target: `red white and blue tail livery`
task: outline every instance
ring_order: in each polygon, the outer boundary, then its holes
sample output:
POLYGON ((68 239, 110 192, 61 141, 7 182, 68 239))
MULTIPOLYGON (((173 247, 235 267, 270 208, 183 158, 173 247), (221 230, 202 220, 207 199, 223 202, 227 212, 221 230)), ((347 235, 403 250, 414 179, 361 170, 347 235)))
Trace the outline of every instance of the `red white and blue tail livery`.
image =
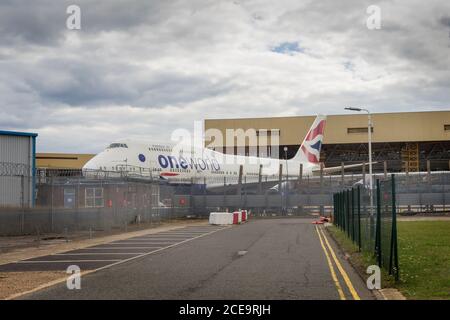
POLYGON ((319 165, 320 159, 320 153, 323 140, 326 121, 326 116, 320 115, 316 117, 316 118, 307 134, 300 147, 296 155, 292 160, 315 165, 319 165))

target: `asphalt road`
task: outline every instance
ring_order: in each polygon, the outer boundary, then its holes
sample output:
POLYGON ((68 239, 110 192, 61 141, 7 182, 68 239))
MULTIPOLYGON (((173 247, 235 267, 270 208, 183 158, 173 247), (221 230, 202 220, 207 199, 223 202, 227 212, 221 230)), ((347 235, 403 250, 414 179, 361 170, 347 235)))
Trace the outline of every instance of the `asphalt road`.
POLYGON ((80 290, 68 290, 65 282, 21 297, 25 299, 343 299, 355 299, 355 294, 362 299, 373 299, 371 292, 365 288, 365 284, 344 259, 329 237, 328 242, 347 276, 347 282, 333 259, 331 250, 327 250, 328 260, 324 250, 327 247, 324 234, 319 238, 320 233, 309 219, 268 219, 264 220, 253 220, 245 224, 222 229, 195 239, 128 261, 114 265, 82 277, 80 290), (340 296, 339 287, 343 290, 340 296), (336 277, 333 281, 333 271, 336 277))

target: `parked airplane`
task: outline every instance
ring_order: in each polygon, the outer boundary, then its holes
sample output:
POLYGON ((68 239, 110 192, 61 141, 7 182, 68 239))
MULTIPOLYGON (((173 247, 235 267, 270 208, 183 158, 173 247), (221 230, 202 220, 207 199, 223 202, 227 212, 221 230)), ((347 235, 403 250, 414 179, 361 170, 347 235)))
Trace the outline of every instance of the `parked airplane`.
MULTIPOLYGON (((222 185, 225 177, 228 184, 237 184, 241 165, 242 165, 242 175, 254 182, 258 180, 260 169, 262 175, 272 177, 275 182, 279 178, 280 162, 282 166, 282 174, 294 177, 300 174, 300 164, 302 164, 304 176, 316 175, 321 170, 319 161, 326 121, 326 116, 320 115, 316 118, 293 159, 285 160, 250 156, 232 155, 225 154, 203 147, 198 148, 182 145, 133 142, 129 140, 111 143, 106 149, 93 158, 83 167, 83 171, 87 173, 91 171, 120 172, 146 174, 166 180, 170 183, 183 183, 208 181, 207 186, 222 185)), ((342 167, 336 167, 322 168, 324 174, 340 171, 342 167)), ((345 168, 361 166, 362 164, 345 165, 345 168)))

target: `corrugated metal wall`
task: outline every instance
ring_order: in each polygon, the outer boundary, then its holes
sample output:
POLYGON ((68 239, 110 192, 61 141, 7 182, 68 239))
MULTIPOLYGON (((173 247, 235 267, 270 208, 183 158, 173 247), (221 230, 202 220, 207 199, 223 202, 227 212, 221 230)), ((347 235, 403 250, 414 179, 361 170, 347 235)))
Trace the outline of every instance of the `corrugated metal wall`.
POLYGON ((26 136, 2 135, 0 133, 0 162, 4 165, 8 164, 9 169, 7 174, 0 174, 0 207, 11 206, 15 207, 20 206, 30 206, 32 202, 33 179, 32 178, 32 137, 26 136), (23 167, 25 166, 30 169, 26 171, 27 175, 23 176, 23 167), (17 164, 17 173, 10 169, 15 167, 9 164, 17 164))

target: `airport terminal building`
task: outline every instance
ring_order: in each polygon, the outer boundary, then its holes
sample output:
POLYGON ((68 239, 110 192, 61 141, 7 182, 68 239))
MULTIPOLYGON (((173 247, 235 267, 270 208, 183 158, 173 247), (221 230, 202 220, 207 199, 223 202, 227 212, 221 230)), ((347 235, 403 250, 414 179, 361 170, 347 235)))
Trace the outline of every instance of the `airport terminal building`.
MULTIPOLYGON (((375 171, 382 171, 386 162, 388 172, 394 172, 405 171, 450 170, 450 111, 431 111, 424 112, 372 113, 372 139, 373 161, 379 162, 373 166, 375 171)), ((277 154, 281 159, 293 157, 297 151, 315 117, 316 116, 295 116, 291 117, 228 119, 205 119, 205 145, 217 151, 233 154, 265 156, 273 156, 277 154), (245 145, 237 139, 223 143, 208 136, 208 129, 218 129, 225 138, 227 129, 256 129, 257 145, 250 139, 245 139, 245 145), (274 152, 268 148, 262 148, 259 142, 263 135, 270 145, 270 140, 276 137, 279 142, 279 149, 274 152), (261 150, 265 150, 269 154, 264 154, 261 150), (287 153, 283 150, 287 146, 287 153)), ((368 158, 368 119, 367 114, 329 115, 327 120, 320 160, 326 167, 365 162, 368 158)))

